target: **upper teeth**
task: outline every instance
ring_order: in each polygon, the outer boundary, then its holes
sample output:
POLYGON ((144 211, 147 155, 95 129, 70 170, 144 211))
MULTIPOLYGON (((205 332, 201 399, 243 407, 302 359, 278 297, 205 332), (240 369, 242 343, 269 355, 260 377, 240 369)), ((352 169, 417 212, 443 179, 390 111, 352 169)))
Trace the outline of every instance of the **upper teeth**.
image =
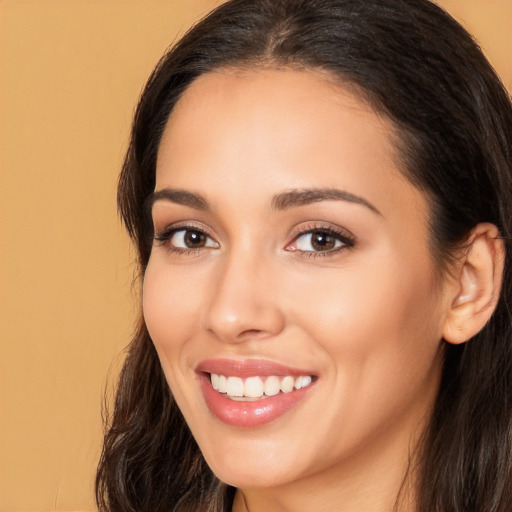
POLYGON ((296 389, 300 389, 311 384, 312 380, 312 376, 301 376, 297 377, 289 376, 273 376, 263 377, 255 376, 244 379, 237 377, 220 375, 211 373, 211 383, 214 389, 222 393, 226 393, 229 397, 238 397, 259 398, 264 395, 269 396, 277 395, 279 392, 288 393, 296 389))

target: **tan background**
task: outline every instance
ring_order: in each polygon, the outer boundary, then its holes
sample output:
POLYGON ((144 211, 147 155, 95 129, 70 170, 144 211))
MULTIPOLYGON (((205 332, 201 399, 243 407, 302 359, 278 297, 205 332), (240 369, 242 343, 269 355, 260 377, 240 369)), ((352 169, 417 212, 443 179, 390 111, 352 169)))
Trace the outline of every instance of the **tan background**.
MULTIPOLYGON (((115 186, 134 104, 147 75, 168 44, 198 17, 219 2, 212 0, 127 0, 123 1, 71 0, 0 0, 0 139, 1 143, 0 210, 0 309, 1 319, 0 388, 0 511, 93 511, 93 473, 99 453, 101 432, 100 405, 108 371, 115 375, 136 314, 135 295, 131 288, 133 255, 117 218, 115 208, 115 186)), ((440 1, 476 35, 487 54, 512 91, 512 60, 507 60, 512 48, 512 0, 448 0, 440 1)))

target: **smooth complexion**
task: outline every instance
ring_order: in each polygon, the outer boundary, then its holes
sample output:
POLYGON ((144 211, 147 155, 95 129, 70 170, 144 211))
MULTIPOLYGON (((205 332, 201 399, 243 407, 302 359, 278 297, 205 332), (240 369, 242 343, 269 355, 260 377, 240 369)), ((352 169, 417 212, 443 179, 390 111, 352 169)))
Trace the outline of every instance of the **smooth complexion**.
POLYGON ((156 237, 145 275, 143 301, 145 319, 173 394, 209 465, 220 479, 239 488, 233 510, 270 511, 342 510, 374 512, 391 510, 438 390, 443 330, 454 291, 439 281, 429 252, 428 209, 425 197, 402 176, 391 124, 346 90, 340 89, 319 73, 287 70, 213 72, 200 77, 186 90, 170 117, 159 149, 153 215, 156 237), (257 425, 242 425, 219 419, 206 402, 203 366, 214 360, 239 365, 278 364, 314 376, 314 382, 289 409, 257 425))

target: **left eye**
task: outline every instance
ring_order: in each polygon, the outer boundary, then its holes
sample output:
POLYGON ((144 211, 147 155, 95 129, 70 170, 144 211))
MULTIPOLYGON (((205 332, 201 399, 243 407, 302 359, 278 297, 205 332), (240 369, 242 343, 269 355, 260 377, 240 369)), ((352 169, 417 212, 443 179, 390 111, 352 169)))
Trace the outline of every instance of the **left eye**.
POLYGON ((348 244, 338 234, 324 230, 315 230, 303 234, 297 237, 290 248, 293 250, 297 250, 305 252, 325 252, 337 249, 348 244))
POLYGON ((173 233, 169 238, 169 243, 172 247, 180 249, 191 249, 207 247, 218 247, 218 244, 215 242, 203 232, 199 230, 189 229, 180 229, 173 232, 173 233))

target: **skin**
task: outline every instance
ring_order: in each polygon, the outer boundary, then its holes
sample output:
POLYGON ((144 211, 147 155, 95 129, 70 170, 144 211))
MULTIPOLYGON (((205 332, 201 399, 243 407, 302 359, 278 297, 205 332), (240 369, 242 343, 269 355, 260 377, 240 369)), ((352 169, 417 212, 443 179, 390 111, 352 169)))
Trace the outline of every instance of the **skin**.
MULTIPOLYGON (((329 78, 309 70, 222 71, 201 76, 187 89, 171 115, 159 149, 155 190, 182 189, 199 195, 209 203, 210 211, 164 199, 155 200, 152 213, 157 237, 170 228, 202 230, 207 236, 205 246, 191 250, 183 249, 180 233, 155 242, 145 275, 143 295, 144 316, 173 394, 212 471, 223 481, 239 488, 233 510, 300 512, 304 510, 389 512, 393 507, 439 388, 443 329, 453 300, 453 289, 438 280, 429 250, 428 209, 425 197, 402 176, 391 123, 346 90, 332 84, 329 78), (238 428, 224 424, 211 414, 205 403, 195 369, 201 360, 218 358, 267 360, 310 371, 318 378, 303 401, 276 421, 254 428, 238 428), (272 208, 273 196, 294 189, 327 189, 339 189, 363 199, 367 204, 340 199, 328 199, 281 209, 272 208), (315 250, 301 230, 331 228, 354 240, 329 251, 315 250)), ((400 510, 412 510, 413 495, 406 484, 400 510)))

